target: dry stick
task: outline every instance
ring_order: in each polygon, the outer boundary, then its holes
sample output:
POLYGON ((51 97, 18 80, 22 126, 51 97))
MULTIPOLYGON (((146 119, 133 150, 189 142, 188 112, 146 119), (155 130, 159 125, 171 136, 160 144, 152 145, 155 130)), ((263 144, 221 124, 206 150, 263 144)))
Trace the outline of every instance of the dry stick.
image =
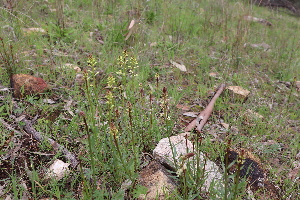
POLYGON ((45 136, 41 135, 43 134, 37 131, 32 127, 32 121, 25 119, 20 120, 25 123, 24 127, 23 128, 27 133, 32 134, 35 139, 40 142, 44 140, 48 140, 48 141, 54 149, 54 150, 62 152, 66 159, 68 159, 71 163, 71 165, 74 169, 78 164, 78 162, 75 156, 75 155, 70 152, 63 146, 59 144, 54 140, 45 136))
POLYGON ((222 84, 219 88, 217 92, 212 99, 205 109, 198 115, 196 119, 195 119, 185 128, 185 132, 190 132, 197 124, 197 131, 199 131, 200 132, 207 121, 213 110, 213 108, 217 98, 218 98, 225 88, 225 84, 222 84), (200 124, 199 122, 200 120, 200 124))
MULTIPOLYGON (((78 164, 79 163, 76 158, 74 154, 73 154, 67 149, 63 146, 59 144, 54 140, 46 136, 43 136, 42 133, 39 132, 34 129, 32 125, 33 124, 32 122, 36 120, 37 116, 32 120, 28 120, 25 118, 21 119, 23 120, 18 120, 16 121, 21 121, 25 123, 25 124, 23 127, 24 131, 25 131, 33 136, 37 141, 42 142, 43 140, 47 140, 51 145, 54 149, 56 151, 60 151, 65 157, 65 158, 69 160, 71 164, 71 167, 75 168, 78 164)), ((18 109, 19 108, 17 104, 15 102, 14 104, 14 109, 18 109)), ((16 119, 15 116, 13 116, 11 117, 16 119)))
MULTIPOLYGON (((32 123, 30 120, 22 119, 21 121, 25 123, 25 125, 23 129, 28 133, 32 135, 36 140, 40 142, 46 139, 56 151, 61 151, 66 158, 67 159, 71 162, 71 166, 74 168, 77 166, 78 162, 75 156, 70 152, 63 146, 59 144, 54 140, 45 136, 42 136, 42 133, 41 133, 37 131, 32 127, 32 123)), ((18 134, 23 135, 24 135, 23 133, 15 129, 9 124, 2 119, 0 117, 0 122, 9 130, 13 131, 18 134)))
POLYGON ((0 117, 0 121, 8 130, 13 131, 18 134, 21 135, 22 135, 24 134, 19 131, 14 129, 11 125, 6 122, 1 118, 0 117))

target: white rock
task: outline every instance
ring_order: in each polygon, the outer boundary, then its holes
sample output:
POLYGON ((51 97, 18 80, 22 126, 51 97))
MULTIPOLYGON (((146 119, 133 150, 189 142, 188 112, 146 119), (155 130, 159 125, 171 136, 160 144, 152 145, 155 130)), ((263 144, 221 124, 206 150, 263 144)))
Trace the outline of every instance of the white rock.
POLYGON ((46 175, 46 178, 56 178, 54 179, 58 180, 62 179, 65 175, 69 173, 69 171, 68 166, 70 165, 69 163, 65 163, 62 161, 58 159, 54 161, 54 163, 50 166, 46 175))
POLYGON ((184 136, 173 136, 169 138, 164 138, 160 140, 156 147, 153 151, 153 154, 156 160, 157 160, 164 165, 167 165, 174 169, 175 169, 175 164, 179 159, 180 155, 184 155, 187 153, 193 152, 193 146, 191 142, 183 137, 184 136), (172 147, 173 148, 173 152, 172 151, 172 147), (175 155, 172 153, 174 152, 175 155))
POLYGON ((187 160, 187 162, 190 162, 190 166, 192 166, 193 173, 197 171, 196 163, 196 159, 198 155, 200 162, 200 169, 205 169, 205 182, 202 189, 208 191, 212 182, 214 182, 214 187, 220 190, 224 187, 222 182, 223 176, 219 171, 218 166, 213 162, 206 158, 203 153, 199 152, 198 153, 194 152, 193 145, 189 140, 182 136, 173 136, 169 138, 164 138, 160 140, 156 147, 153 151, 153 154, 156 160, 157 160, 164 165, 177 170, 177 174, 181 170, 179 166, 182 166, 182 159, 179 158, 183 155, 185 155, 188 153, 195 153, 195 155, 187 160))

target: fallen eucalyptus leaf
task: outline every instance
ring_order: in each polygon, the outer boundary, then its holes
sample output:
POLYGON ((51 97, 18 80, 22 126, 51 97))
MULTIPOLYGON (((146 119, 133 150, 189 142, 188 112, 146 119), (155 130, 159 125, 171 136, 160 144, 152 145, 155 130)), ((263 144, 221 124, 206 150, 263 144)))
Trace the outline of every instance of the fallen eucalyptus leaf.
POLYGON ((43 103, 51 104, 55 104, 56 102, 51 99, 43 99, 43 103))
POLYGON ((249 21, 255 22, 259 22, 260 23, 268 26, 272 26, 272 23, 266 20, 261 18, 257 18, 252 16, 244 16, 244 20, 249 21))
POLYGON ((238 99, 243 100, 245 101, 250 93, 250 91, 246 90, 239 86, 228 86, 226 89, 231 92, 232 96, 233 94, 234 99, 238 99), (238 98, 235 98, 236 97, 238 98))
POLYGON ((28 34, 31 33, 35 32, 46 33, 46 31, 44 29, 40 28, 22 28, 22 31, 28 34))
POLYGON ((182 71, 184 71, 184 72, 188 70, 186 68, 185 65, 180 64, 171 60, 170 59, 170 63, 182 71))
POLYGON ((247 113, 254 117, 259 118, 261 118, 262 120, 263 116, 255 112, 250 109, 247 109, 247 113))
POLYGON ((182 114, 185 116, 192 117, 194 118, 197 117, 199 113, 197 112, 186 112, 182 114))
POLYGON ((130 25, 129 23, 128 30, 129 30, 134 26, 135 22, 134 18, 132 21, 131 19, 130 25))
POLYGON ((220 123, 220 125, 222 125, 225 129, 229 129, 229 127, 230 125, 226 123, 220 123))

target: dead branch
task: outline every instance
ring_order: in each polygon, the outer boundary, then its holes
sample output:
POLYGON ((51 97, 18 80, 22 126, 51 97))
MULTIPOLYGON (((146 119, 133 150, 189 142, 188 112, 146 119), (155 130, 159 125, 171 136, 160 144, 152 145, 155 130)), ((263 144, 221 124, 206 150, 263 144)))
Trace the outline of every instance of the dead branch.
POLYGON ((19 131, 14 129, 11 125, 6 122, 1 118, 0 117, 0 122, 9 130, 14 132, 20 135, 22 135, 24 134, 19 131))
POLYGON ((32 135, 37 141, 42 142, 43 140, 47 140, 51 145, 55 151, 60 151, 65 157, 67 159, 70 161, 72 167, 74 168, 77 166, 78 162, 74 154, 73 154, 67 149, 63 146, 59 144, 54 140, 46 136, 43 136, 43 134, 37 131, 33 128, 31 120, 24 119, 20 120, 25 123, 24 127, 23 128, 26 132, 32 135))
MULTIPOLYGON (((78 162, 74 154, 73 154, 69 151, 64 146, 59 144, 54 140, 48 137, 44 136, 43 135, 43 134, 35 130, 32 126, 32 121, 24 118, 23 119, 19 121, 21 121, 25 123, 24 128, 23 126, 24 131, 33 136, 37 141, 42 142, 43 140, 47 140, 51 145, 54 149, 56 151, 60 151, 65 157, 67 159, 70 161, 72 167, 74 168, 77 166, 78 162)), ((2 119, 0 117, 0 122, 9 130, 13 131, 21 135, 23 135, 25 134, 15 129, 9 124, 2 119)), ((11 116, 12 117, 16 119, 15 117, 11 116)))
POLYGON ((185 128, 185 132, 190 132, 196 125, 197 127, 197 131, 199 131, 200 132, 207 121, 213 110, 213 108, 217 98, 218 98, 225 88, 225 84, 222 84, 219 88, 218 90, 205 109, 198 115, 196 119, 195 119, 185 128))

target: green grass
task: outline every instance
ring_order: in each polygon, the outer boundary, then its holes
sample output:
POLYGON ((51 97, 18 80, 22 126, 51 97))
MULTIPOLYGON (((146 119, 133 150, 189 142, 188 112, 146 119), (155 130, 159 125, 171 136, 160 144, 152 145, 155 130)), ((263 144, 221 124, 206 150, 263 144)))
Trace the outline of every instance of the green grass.
MULTIPOLYGON (((13 69, 17 73, 27 73, 43 78, 52 88, 42 98, 28 97, 18 102, 20 110, 14 112, 9 95, 1 91, 4 100, 0 102, 1 118, 12 122, 11 114, 22 113, 32 117, 39 114, 35 129, 54 139, 75 153, 80 162, 79 169, 72 171, 70 176, 60 181, 45 181, 38 176, 49 163, 57 158, 63 159, 61 154, 39 158, 40 163, 30 163, 31 157, 27 159, 32 176, 22 175, 32 198, 50 197, 60 199, 123 199, 124 195, 130 199, 144 190, 135 184, 142 161, 142 153, 151 153, 160 139, 181 133, 185 126, 181 121, 181 110, 176 108, 176 104, 194 105, 200 112, 202 104, 195 105, 198 99, 205 103, 210 99, 208 92, 223 83, 240 86, 252 92, 245 103, 235 101, 226 93, 218 99, 208 125, 217 124, 222 120, 238 130, 235 134, 231 129, 231 148, 241 147, 249 150, 262 160, 271 181, 280 187, 281 198, 296 198, 300 185, 287 178, 300 147, 299 125, 299 93, 293 85, 295 80, 300 80, 299 48, 299 19, 281 12, 251 5, 245 1, 213 1, 177 0, 125 1, 121 0, 107 1, 56 1, 50 0, 31 3, 24 1, 18 1, 12 11, 0 6, 0 26, 10 26, 0 30, 0 37, 4 40, 0 50, 1 56, 0 85, 9 86, 9 70, 13 69), (84 76, 85 83, 81 85, 75 82, 76 71, 61 67, 68 62, 80 67, 84 76), (272 23, 271 27, 255 22, 250 22, 243 19, 247 15, 265 19, 272 23), (132 19, 139 20, 134 26, 133 34, 125 41, 127 27, 132 19), (21 28, 41 27, 47 32, 25 34, 21 28), (182 72, 169 64, 170 60, 183 63, 189 72, 182 72), (104 42, 103 45, 89 35, 97 28, 104 42), (264 117, 260 119, 251 118, 245 113, 248 108, 264 117), (263 43, 270 45, 270 50, 266 51, 248 45, 263 43), (132 184, 126 193, 120 186, 126 180, 131 180, 132 184), (120 63, 119 56, 125 57, 124 50, 128 52, 127 63, 120 63), (44 103, 42 99, 58 99, 54 105, 44 103), (275 140, 276 144, 269 146, 259 145, 268 140, 275 140), (211 78, 209 72, 217 72, 220 78, 211 78), (71 112, 65 109, 66 101, 72 101, 70 108, 71 112), (87 65, 91 54, 96 63, 87 65), (287 88, 284 82, 289 82, 291 86, 287 88), (129 58, 136 58, 137 64, 129 58), (111 86, 107 88, 109 78, 111 86), (277 159, 280 165, 274 164, 277 159), (120 69, 123 74, 117 73, 120 69)), ((193 184, 195 180, 201 185, 201 169, 195 176, 183 177, 180 190, 173 192, 177 199, 190 199, 194 196, 207 196, 211 198, 219 192, 212 189, 206 194, 193 184)), ((213 136, 208 134, 208 126, 203 131, 204 139, 198 149, 207 153, 213 161, 223 156, 226 148, 225 142, 212 142, 213 136)), ((15 199, 21 198, 24 190, 17 167, 9 171, 5 193, 0 199, 11 193, 15 199)), ((1 127, 0 146, 7 150, 14 148, 15 143, 9 140, 11 132, 1 127)), ((230 192, 237 191, 235 199, 241 199, 246 196, 244 183, 240 182, 238 191, 235 184, 227 188, 230 192)), ((42 153, 54 153, 47 143, 40 143, 37 150, 42 153)), ((22 169, 25 165, 19 164, 22 169)))

